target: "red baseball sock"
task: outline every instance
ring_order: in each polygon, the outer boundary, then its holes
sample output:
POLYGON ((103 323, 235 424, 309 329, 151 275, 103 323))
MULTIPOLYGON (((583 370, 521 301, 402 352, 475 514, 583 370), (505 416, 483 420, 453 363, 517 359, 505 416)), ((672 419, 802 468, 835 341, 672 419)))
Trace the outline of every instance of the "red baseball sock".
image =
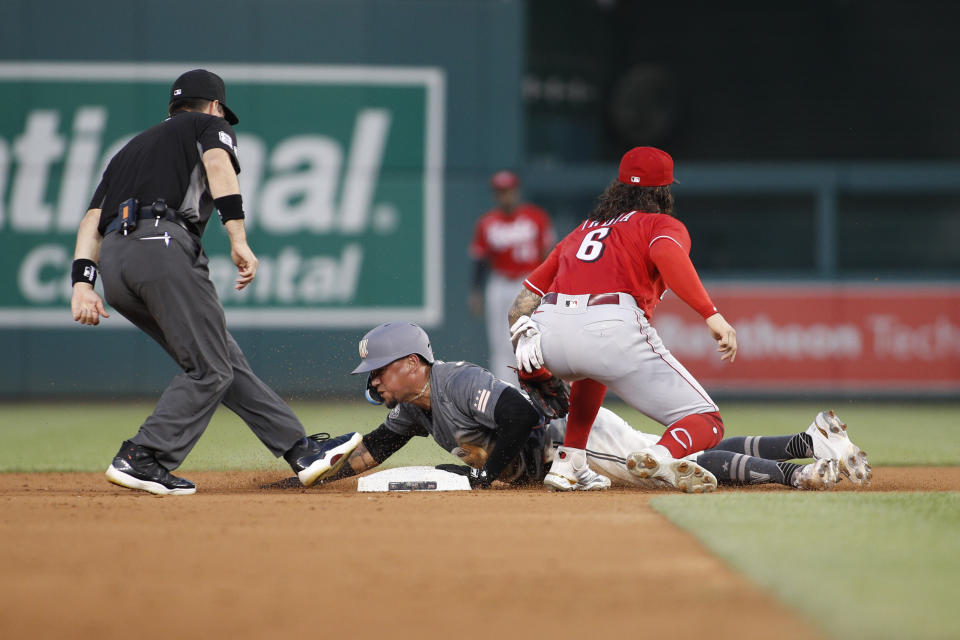
POLYGON ((724 431, 722 419, 718 412, 705 413, 688 415, 669 426, 657 444, 661 445, 668 449, 674 458, 682 458, 693 453, 707 449, 717 445, 723 437, 724 431))
POLYGON ((598 413, 607 389, 603 384, 591 379, 583 379, 572 383, 569 401, 569 411, 564 442, 564 446, 579 449, 585 449, 590 431, 598 413))

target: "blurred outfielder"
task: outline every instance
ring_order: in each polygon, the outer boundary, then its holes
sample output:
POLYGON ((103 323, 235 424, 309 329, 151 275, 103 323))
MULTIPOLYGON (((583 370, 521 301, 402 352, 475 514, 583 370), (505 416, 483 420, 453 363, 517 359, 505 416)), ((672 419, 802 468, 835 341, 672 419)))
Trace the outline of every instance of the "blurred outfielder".
POLYGON ((511 171, 499 171, 492 176, 490 183, 497 206, 486 213, 477 221, 469 250, 474 263, 469 302, 471 311, 476 315, 484 313, 487 326, 490 370, 502 378, 509 379, 511 374, 508 368, 514 363, 513 349, 504 322, 517 291, 522 286, 523 278, 539 264, 556 242, 554 231, 547 213, 537 206, 519 201, 520 179, 511 171))

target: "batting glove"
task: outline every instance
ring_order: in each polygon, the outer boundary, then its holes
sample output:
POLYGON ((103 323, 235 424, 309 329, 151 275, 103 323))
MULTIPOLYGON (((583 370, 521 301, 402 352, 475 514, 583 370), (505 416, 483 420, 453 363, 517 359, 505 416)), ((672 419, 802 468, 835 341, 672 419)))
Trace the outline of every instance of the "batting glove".
POLYGON ((493 481, 489 476, 485 469, 478 469, 472 468, 468 477, 470 485, 472 489, 485 489, 489 488, 493 481))
POLYGON ((530 373, 543 366, 544 362, 541 346, 541 334, 538 332, 531 336, 521 335, 515 352, 518 368, 530 373))
POLYGON ((493 481, 489 476, 485 470, 474 468, 466 465, 448 464, 440 464, 435 467, 436 469, 467 477, 471 488, 472 489, 478 488, 483 489, 489 488, 493 481))
POLYGON ((541 336, 539 325, 528 316, 524 315, 519 317, 515 323, 510 327, 512 341, 516 341, 516 353, 517 367, 528 372, 532 372, 542 366, 544 362, 540 344, 541 336))
POLYGON ((529 337, 540 332, 539 325, 527 315, 522 315, 517 320, 510 328, 511 334, 510 339, 513 341, 517 340, 521 334, 525 334, 529 337))

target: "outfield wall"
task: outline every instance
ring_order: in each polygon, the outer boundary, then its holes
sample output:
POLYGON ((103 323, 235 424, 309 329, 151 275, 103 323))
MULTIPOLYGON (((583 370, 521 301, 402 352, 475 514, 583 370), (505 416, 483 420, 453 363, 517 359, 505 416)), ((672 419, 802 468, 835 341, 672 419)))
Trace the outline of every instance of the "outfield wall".
POLYGON ((229 324, 257 371, 287 396, 350 392, 360 381, 349 378, 360 334, 380 322, 402 318, 429 326, 439 352, 480 361, 484 356, 481 321, 466 313, 467 247, 472 223, 490 204, 486 180, 495 169, 518 166, 522 139, 519 89, 522 65, 522 2, 354 0, 316 2, 251 0, 235 3, 90 1, 86 3, 5 1, 0 22, 0 272, 0 354, 0 397, 155 394, 176 371, 159 348, 115 315, 96 328, 73 327, 69 314, 69 269, 76 229, 105 161, 130 135, 164 118, 170 82, 184 70, 204 65, 227 79, 229 105, 240 117, 237 133, 250 241, 262 262, 256 283, 240 295, 233 293, 225 233, 213 222, 204 238, 229 324))
MULTIPOLYGON (((228 79, 228 102, 239 115, 238 142, 251 243, 262 262, 257 281, 241 295, 233 292, 225 236, 215 221, 205 235, 213 279, 221 293, 230 326, 258 373, 286 397, 355 394, 363 382, 349 377, 360 335, 380 321, 406 319, 428 326, 438 358, 486 362, 484 324, 466 311, 469 266, 466 249, 475 219, 491 204, 486 180, 496 168, 518 168, 530 196, 554 213, 561 233, 577 222, 616 171, 613 165, 524 162, 525 3, 520 0, 250 0, 208 3, 104 0, 85 2, 9 0, 0 11, 0 269, 0 398, 155 395, 178 370, 158 347, 116 315, 95 328, 76 327, 69 318, 69 269, 75 230, 105 161, 130 135, 164 118, 169 82, 183 70, 206 65, 228 79), (94 15, 97 27, 79 30, 94 15)), ((694 239, 693 254, 717 303, 741 332, 742 351, 735 366, 719 368, 700 321, 669 296, 655 319, 668 345, 716 395, 958 395, 959 385, 957 253, 953 250, 960 179, 959 165, 692 164, 678 158, 678 208, 694 239), (781 269, 764 275, 820 280, 800 285, 745 282, 764 269, 781 269), (904 215, 922 223, 926 237, 901 233, 904 215), (941 285, 922 283, 934 269, 941 285), (885 290, 896 277, 915 279, 885 290)), ((550 126, 550 114, 532 111, 540 125, 550 126)))

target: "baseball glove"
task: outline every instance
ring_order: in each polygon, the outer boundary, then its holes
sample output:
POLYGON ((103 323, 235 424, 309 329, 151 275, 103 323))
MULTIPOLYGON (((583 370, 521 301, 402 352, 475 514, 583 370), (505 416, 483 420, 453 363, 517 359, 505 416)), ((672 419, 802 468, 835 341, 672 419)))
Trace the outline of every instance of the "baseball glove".
POLYGON ((517 370, 520 387, 528 394, 531 401, 547 419, 557 419, 565 417, 569 410, 569 385, 551 372, 544 366, 527 373, 524 369, 517 370))
MULTIPOLYGON (((540 484, 546 474, 544 458, 544 442, 542 437, 536 437, 533 433, 526 441, 515 459, 500 476, 500 480, 515 486, 528 486, 540 484)), ((539 428, 534 431, 543 431, 539 428)))

